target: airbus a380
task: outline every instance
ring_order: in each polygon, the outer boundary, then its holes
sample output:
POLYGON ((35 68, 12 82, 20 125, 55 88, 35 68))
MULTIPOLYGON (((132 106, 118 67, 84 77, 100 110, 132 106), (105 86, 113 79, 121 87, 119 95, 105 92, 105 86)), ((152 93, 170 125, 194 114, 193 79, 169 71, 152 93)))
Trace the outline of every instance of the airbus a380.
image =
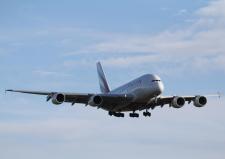
POLYGON ((167 104, 171 107, 176 108, 180 108, 184 106, 186 101, 190 104, 193 101, 193 105, 197 107, 204 107, 207 103, 207 97, 199 95, 191 96, 161 96, 164 90, 164 86, 159 76, 151 74, 146 74, 123 85, 113 90, 110 90, 104 73, 100 61, 97 64, 97 72, 98 74, 101 93, 98 94, 88 93, 87 94, 79 93, 51 92, 37 91, 15 90, 9 89, 5 91, 7 91, 47 96, 46 101, 51 100, 53 104, 59 105, 65 102, 71 103, 73 105, 76 103, 80 103, 94 107, 100 108, 107 111, 110 116, 120 117, 124 117, 124 112, 132 112, 128 114, 131 117, 139 117, 139 114, 135 111, 143 111, 143 115, 150 118, 151 114, 148 109, 153 109, 158 106, 162 107, 167 104))

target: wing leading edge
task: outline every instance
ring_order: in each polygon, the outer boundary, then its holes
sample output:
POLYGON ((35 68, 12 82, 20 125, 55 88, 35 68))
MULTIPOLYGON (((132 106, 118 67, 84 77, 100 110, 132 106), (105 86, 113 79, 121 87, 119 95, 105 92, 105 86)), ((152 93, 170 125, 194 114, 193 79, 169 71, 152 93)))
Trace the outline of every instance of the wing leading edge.
POLYGON ((88 102, 91 96, 95 95, 94 94, 76 93, 57 92, 40 91, 36 91, 20 90, 15 90, 9 89, 5 91, 8 92, 15 92, 28 94, 39 95, 47 96, 47 101, 54 97, 54 95, 60 94, 64 95, 65 99, 64 98, 64 102, 68 102, 73 104, 77 103, 88 104, 88 102))
POLYGON ((93 106, 100 107, 107 110, 112 109, 113 109, 114 106, 119 105, 125 104, 130 102, 133 100, 133 96, 132 95, 124 94, 102 94, 82 93, 76 93, 58 92, 38 91, 19 90, 15 90, 9 89, 5 91, 8 92, 13 92, 29 94, 46 96, 46 100, 48 101, 51 99, 54 104, 62 104, 63 102, 67 102, 72 104, 78 103, 93 106), (61 101, 60 97, 61 95, 63 99, 61 101))

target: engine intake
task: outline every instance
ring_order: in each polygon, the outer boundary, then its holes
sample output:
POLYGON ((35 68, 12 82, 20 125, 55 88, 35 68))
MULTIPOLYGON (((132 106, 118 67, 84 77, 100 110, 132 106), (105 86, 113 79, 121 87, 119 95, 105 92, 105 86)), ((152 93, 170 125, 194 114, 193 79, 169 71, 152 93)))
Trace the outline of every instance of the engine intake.
POLYGON ((174 97, 171 104, 173 108, 174 107, 175 108, 179 108, 183 107, 185 103, 185 99, 182 97, 180 97, 176 96, 178 97, 174 97))
POLYGON ((52 103, 56 105, 62 104, 65 100, 65 95, 63 94, 54 94, 52 98, 52 103))
POLYGON ((206 105, 207 103, 207 98, 203 96, 196 96, 194 100, 194 106, 198 107, 202 107, 206 105))
POLYGON ((100 106, 103 102, 103 98, 101 96, 97 95, 93 96, 92 96, 89 101, 88 104, 92 106, 100 106))

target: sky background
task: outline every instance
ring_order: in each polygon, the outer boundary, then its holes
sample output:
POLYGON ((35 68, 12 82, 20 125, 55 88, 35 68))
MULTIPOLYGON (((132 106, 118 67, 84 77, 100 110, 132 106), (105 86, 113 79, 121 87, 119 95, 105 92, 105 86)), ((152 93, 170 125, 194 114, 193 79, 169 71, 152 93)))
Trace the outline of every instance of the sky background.
POLYGON ((94 0, 67 0, 63 1, 49 0, 30 1, 26 0, 0 0, 0 112, 0 159, 7 159, 31 159, 92 158, 122 159, 149 158, 159 159, 164 158, 225 159, 225 99, 209 98, 209 104, 202 108, 197 108, 191 105, 186 105, 181 109, 175 109, 166 107, 153 109, 151 118, 141 117, 137 119, 129 118, 127 113, 125 119, 109 117, 105 111, 99 109, 77 105, 71 107, 68 103, 57 106, 45 102, 45 97, 10 93, 4 94, 4 90, 9 88, 18 89, 77 92, 82 93, 99 93, 99 88, 95 65, 97 61, 101 61, 109 83, 110 87, 114 88, 145 73, 151 73, 158 74, 163 80, 165 87, 164 95, 181 95, 214 94, 218 91, 225 93, 225 0, 190 0, 186 1, 172 0, 168 1, 164 0, 151 1, 147 0, 94 0))

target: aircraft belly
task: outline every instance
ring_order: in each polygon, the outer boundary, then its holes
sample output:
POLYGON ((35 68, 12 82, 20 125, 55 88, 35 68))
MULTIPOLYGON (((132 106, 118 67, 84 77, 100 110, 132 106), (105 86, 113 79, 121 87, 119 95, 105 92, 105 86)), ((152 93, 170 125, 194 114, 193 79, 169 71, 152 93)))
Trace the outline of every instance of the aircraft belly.
POLYGON ((140 88, 142 89, 137 89, 131 93, 135 96, 135 97, 133 101, 128 103, 126 102, 124 102, 122 103, 109 106, 108 107, 109 110, 108 111, 122 112, 129 111, 139 110, 142 106, 142 108, 147 104, 149 100, 155 96, 154 93, 155 93, 154 90, 148 89, 144 88, 146 89, 140 88))
POLYGON ((100 107, 104 110, 109 111, 119 112, 122 111, 123 108, 130 104, 130 102, 122 101, 120 102, 116 101, 118 102, 108 103, 107 103, 100 107))

